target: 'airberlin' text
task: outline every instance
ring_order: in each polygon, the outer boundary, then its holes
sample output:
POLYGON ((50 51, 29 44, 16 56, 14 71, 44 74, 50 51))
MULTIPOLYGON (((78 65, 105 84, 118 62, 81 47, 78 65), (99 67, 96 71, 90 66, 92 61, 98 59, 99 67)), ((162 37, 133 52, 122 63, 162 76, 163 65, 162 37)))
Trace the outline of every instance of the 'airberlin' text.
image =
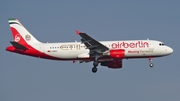
POLYGON ((149 47, 149 46, 148 42, 138 41, 136 42, 122 42, 112 43, 111 46, 113 48, 145 48, 149 47))

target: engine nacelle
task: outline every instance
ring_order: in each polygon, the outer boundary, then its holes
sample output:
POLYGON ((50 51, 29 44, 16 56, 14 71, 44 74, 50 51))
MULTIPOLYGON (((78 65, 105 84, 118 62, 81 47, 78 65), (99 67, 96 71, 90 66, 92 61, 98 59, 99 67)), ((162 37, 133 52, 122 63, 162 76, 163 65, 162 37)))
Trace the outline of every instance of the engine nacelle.
POLYGON ((109 56, 112 58, 119 58, 123 59, 125 56, 125 50, 123 49, 118 49, 116 50, 109 50, 109 56))
POLYGON ((101 66, 108 66, 106 67, 114 69, 121 68, 122 68, 122 61, 106 61, 108 62, 103 62, 102 61, 101 66))

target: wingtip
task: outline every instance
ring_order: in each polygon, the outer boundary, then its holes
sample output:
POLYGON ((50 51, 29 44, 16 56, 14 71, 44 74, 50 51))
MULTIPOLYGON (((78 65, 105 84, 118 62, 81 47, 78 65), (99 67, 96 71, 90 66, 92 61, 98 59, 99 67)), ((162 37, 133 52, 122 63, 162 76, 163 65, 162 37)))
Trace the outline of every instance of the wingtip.
POLYGON ((76 30, 76 34, 79 35, 80 33, 80 31, 76 30))

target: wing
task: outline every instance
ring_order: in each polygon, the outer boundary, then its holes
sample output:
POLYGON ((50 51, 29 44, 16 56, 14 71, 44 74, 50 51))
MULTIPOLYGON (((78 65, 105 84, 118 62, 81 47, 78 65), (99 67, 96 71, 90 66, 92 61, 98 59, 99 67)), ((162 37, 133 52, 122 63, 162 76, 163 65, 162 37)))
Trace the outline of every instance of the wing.
POLYGON ((82 39, 81 40, 82 44, 83 42, 84 44, 86 47, 86 48, 90 50, 90 54, 97 53, 101 53, 106 51, 110 49, 109 48, 105 46, 96 40, 91 37, 85 33, 80 32, 76 30, 76 33, 81 36, 82 39))

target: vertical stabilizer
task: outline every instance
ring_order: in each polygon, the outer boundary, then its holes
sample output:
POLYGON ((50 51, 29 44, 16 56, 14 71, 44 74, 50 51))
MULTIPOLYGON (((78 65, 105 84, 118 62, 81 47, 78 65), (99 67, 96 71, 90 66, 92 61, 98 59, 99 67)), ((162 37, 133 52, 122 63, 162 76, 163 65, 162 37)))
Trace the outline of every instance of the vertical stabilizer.
POLYGON ((10 23, 10 28, 12 32, 13 37, 15 42, 17 42, 21 44, 31 44, 40 43, 26 28, 17 20, 19 19, 13 18, 12 19, 8 19, 9 25, 10 23))

